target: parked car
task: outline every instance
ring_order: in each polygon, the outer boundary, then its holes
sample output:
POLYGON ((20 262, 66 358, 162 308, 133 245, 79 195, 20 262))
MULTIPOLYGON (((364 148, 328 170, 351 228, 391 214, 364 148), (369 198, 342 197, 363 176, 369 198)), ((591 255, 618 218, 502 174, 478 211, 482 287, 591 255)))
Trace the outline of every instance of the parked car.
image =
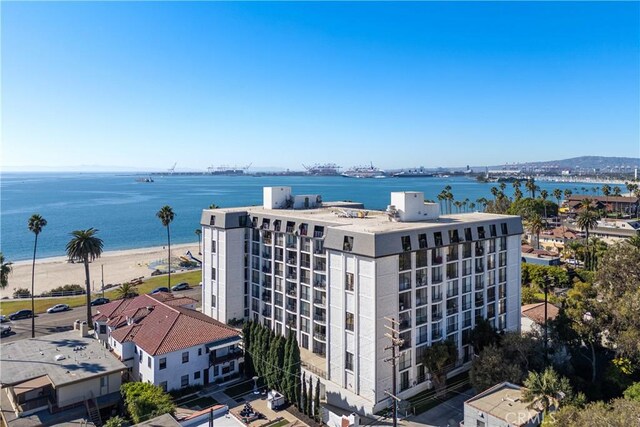
POLYGON ((4 315, 0 315, 0 323, 4 323, 9 321, 9 319, 4 315))
POLYGON ((9 335, 11 332, 11 327, 7 325, 1 325, 0 328, 0 336, 4 336, 2 337, 9 335))
POLYGON ((190 287, 188 283, 187 282, 183 282, 176 285, 171 288, 172 291, 177 291, 188 290, 190 287))
POLYGON ((66 304, 57 304, 47 309, 47 313, 52 313, 61 312, 65 311, 70 310, 70 307, 66 304))
POLYGON ((23 309, 25 310, 20 310, 16 312, 9 315, 9 319, 13 321, 14 320, 22 319, 27 318, 31 318, 33 314, 31 310, 23 309))
POLYGON ((91 301, 90 305, 92 306, 96 306, 106 304, 110 302, 111 301, 107 298, 99 297, 101 298, 97 298, 92 301, 91 301))
POLYGON ((167 287, 157 287, 159 288, 155 288, 151 293, 152 294, 160 293, 161 292, 165 292, 169 293, 171 292, 169 288, 167 287))

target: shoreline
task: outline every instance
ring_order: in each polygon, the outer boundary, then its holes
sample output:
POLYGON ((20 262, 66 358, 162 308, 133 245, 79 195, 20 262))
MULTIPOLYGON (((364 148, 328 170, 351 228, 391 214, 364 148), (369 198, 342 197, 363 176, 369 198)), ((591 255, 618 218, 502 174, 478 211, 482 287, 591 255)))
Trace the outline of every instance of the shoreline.
MULTIPOLYGON (((100 289, 102 284, 102 272, 104 272, 104 285, 123 283, 141 277, 146 278, 150 277, 156 265, 162 261, 166 262, 167 252, 166 246, 156 246, 133 249, 106 251, 97 259, 89 264, 91 281, 93 290, 100 289)), ((35 272, 35 295, 68 284, 78 284, 84 286, 85 280, 84 268, 82 263, 68 263, 66 255, 36 259, 35 272)), ((12 263, 13 270, 9 277, 8 286, 0 291, 0 297, 12 297, 14 288, 24 288, 31 289, 31 260, 23 260, 12 263)), ((199 250, 198 242, 172 245, 171 250, 172 260, 181 256, 190 251, 197 259, 199 250)), ((177 265, 172 265, 172 269, 177 269, 177 265)))

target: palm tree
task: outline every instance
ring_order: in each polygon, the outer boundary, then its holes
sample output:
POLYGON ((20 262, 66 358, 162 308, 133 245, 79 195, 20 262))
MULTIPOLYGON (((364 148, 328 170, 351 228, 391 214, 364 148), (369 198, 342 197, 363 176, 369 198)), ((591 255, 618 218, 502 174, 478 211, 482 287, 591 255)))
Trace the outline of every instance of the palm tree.
POLYGON ((567 188, 563 192, 565 200, 569 198, 573 194, 572 190, 567 188))
POLYGON ((472 202, 470 202, 468 206, 469 206, 469 208, 472 212, 475 211, 476 205, 476 203, 472 202))
POLYGON ((522 190, 521 192, 520 188, 515 188, 514 193, 514 199, 517 201, 521 199, 523 195, 522 190))
POLYGON ((490 189, 491 194, 494 196, 494 200, 497 200, 498 195, 499 191, 499 189, 495 186, 490 189))
POLYGON ((540 196, 543 202, 544 210, 544 217, 546 220, 547 216, 547 209, 546 200, 548 196, 548 191, 546 190, 541 190, 540 192, 540 196))
POLYGON ((557 188, 552 191, 553 196, 557 201, 558 206, 560 206, 560 201, 562 197, 562 191, 558 188, 557 188))
POLYGON ((602 186, 602 192, 605 197, 605 201, 607 208, 607 212, 609 207, 608 198, 611 193, 611 187, 608 185, 606 184, 602 186))
POLYGON ((0 289, 5 289, 8 285, 8 278, 12 271, 12 262, 5 262, 5 258, 2 252, 0 252, 0 289))
POLYGON ((90 262, 100 257, 103 251, 103 241, 96 236, 98 229, 90 228, 85 230, 76 230, 71 233, 72 239, 67 243, 66 248, 67 255, 70 260, 83 262, 85 271, 86 283, 86 300, 87 322, 89 328, 92 328, 91 305, 91 292, 89 266, 90 262))
POLYGON ((170 243, 170 229, 169 224, 174 220, 175 215, 171 207, 165 204, 155 215, 161 220, 163 226, 167 227, 168 251, 168 287, 170 286, 171 268, 170 243))
POLYGON ((523 402, 531 402, 531 407, 541 407, 546 415, 550 407, 558 408, 562 399, 566 397, 570 397, 573 393, 569 382, 566 377, 560 377, 554 369, 550 367, 541 373, 535 372, 530 372, 524 382, 525 388, 523 394, 523 402))
POLYGON ((531 215, 527 222, 527 225, 532 235, 536 235, 537 249, 540 249, 540 235, 541 231, 545 229, 544 223, 542 219, 539 214, 535 213, 531 215))
POLYGON ((525 184, 525 188, 531 193, 531 197, 535 199, 535 194, 537 187, 536 189, 535 181, 533 177, 532 177, 528 179, 525 184))
POLYGON ((118 289, 116 289, 115 293, 117 297, 123 299, 132 298, 132 297, 137 295, 137 293, 135 289, 135 286, 128 282, 124 282, 118 289))
POLYGON ((586 269, 591 269, 591 255, 588 244, 589 240, 589 231, 597 226, 598 217, 596 213, 592 209, 584 208, 578 215, 576 223, 581 229, 585 231, 586 235, 585 243, 585 247, 587 251, 587 255, 585 265, 586 269))
POLYGON ((42 230, 47 224, 47 221, 41 215, 37 214, 33 214, 28 221, 28 229, 35 234, 34 249, 33 253, 32 270, 31 304, 31 308, 32 314, 31 318, 32 320, 32 338, 36 337, 35 336, 35 311, 34 298, 35 270, 35 265, 36 255, 38 236, 42 230))
MULTIPOLYGON (((615 197, 619 197, 621 195, 621 191, 620 187, 616 186, 614 186, 612 190, 615 197)), ((615 205, 616 207, 616 217, 619 217, 619 212, 620 210, 618 201, 617 200, 615 205)))
POLYGON ((201 238, 202 230, 199 228, 195 230, 195 234, 198 236, 199 244, 199 254, 202 254, 201 247, 201 238))
POLYGON ((210 204, 208 209, 219 209, 220 207, 220 206, 214 203, 213 203, 211 204, 210 204))

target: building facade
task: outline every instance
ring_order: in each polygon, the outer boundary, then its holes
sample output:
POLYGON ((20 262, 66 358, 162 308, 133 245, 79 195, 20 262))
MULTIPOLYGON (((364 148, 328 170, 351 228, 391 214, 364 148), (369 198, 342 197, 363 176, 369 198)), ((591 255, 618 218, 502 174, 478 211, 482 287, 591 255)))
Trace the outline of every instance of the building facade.
POLYGON ((267 325, 280 334, 295 333, 300 347, 313 354, 325 383, 327 402, 369 414, 388 406, 392 374, 390 365, 384 361, 390 356, 386 325, 393 319, 403 341, 397 368, 397 387, 400 397, 408 397, 430 386, 429 377, 422 364, 423 353, 433 343, 447 339, 453 340, 460 350, 457 365, 462 370, 471 358, 470 333, 477 317, 488 318, 498 330, 520 330, 520 241, 522 225, 519 217, 476 213, 440 216, 437 204, 424 203, 423 194, 418 192, 391 193, 391 202, 386 211, 365 211, 361 204, 349 202, 324 203, 319 195, 293 196, 289 187, 264 188, 264 206, 203 211, 203 313, 221 321, 248 319, 267 325))

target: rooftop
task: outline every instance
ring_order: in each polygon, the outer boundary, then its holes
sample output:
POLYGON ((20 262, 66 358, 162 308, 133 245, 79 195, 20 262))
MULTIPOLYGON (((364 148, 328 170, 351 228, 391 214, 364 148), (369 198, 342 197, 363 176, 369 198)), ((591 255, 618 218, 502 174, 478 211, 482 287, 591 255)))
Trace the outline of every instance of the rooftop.
POLYGON ((539 415, 539 411, 529 407, 529 403, 522 402, 522 387, 507 382, 503 382, 481 393, 466 401, 465 403, 477 410, 509 423, 514 426, 526 425, 529 420, 539 415))
POLYGON ((7 385, 17 384, 40 377, 47 376, 50 382, 56 387, 69 383, 80 381, 88 378, 118 371, 126 370, 126 366, 111 355, 98 341, 91 337, 81 337, 77 330, 43 336, 16 341, 0 345, 0 360, 2 367, 0 371, 0 384, 7 385))
POLYGON ((150 355, 158 355, 192 347, 232 339, 239 339, 241 335, 238 331, 199 312, 176 304, 181 301, 190 304, 189 298, 179 298, 174 299, 166 295, 142 295, 134 298, 116 301, 101 306, 93 319, 103 321, 115 329, 110 336, 119 342, 132 341, 150 355))
MULTIPOLYGON (((521 308, 521 314, 526 317, 534 321, 539 324, 544 323, 544 302, 539 302, 541 303, 536 303, 524 305, 521 308)), ((555 319, 559 313, 559 308, 554 305, 550 303, 547 303, 547 318, 551 320, 555 319)))

